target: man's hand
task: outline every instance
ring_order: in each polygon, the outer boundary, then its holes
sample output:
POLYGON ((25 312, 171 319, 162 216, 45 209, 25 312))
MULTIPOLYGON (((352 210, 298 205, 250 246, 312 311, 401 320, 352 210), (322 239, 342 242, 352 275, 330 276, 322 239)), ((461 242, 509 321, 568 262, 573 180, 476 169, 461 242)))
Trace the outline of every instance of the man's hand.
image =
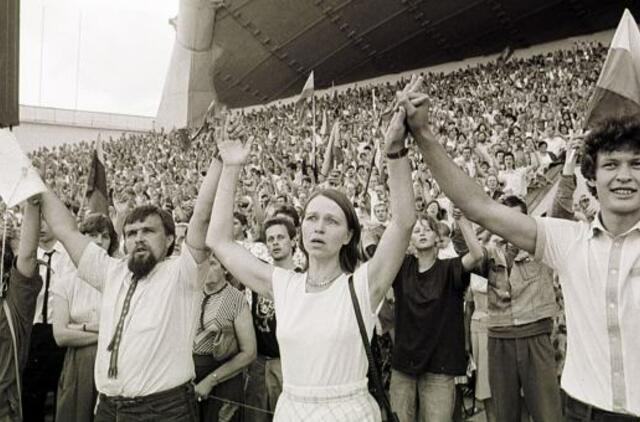
POLYGON ((567 148, 567 152, 565 161, 562 172, 562 175, 566 176, 570 176, 574 174, 577 163, 578 158, 580 149, 584 141, 585 134, 584 134, 574 136, 569 140, 567 148))
MULTIPOLYGON (((410 131, 415 135, 420 134, 434 136, 430 134, 429 121, 429 113, 428 96, 420 91, 423 84, 423 79, 414 75, 409 83, 404 89, 396 94, 398 104, 406 110, 406 118, 410 131)), ((418 136, 413 136, 417 138, 418 136)))

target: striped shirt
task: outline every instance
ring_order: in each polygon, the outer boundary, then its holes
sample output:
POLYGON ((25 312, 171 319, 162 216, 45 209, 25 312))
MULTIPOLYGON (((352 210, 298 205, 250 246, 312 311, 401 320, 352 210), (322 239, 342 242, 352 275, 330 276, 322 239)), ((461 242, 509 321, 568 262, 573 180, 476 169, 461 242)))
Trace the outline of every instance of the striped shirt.
POLYGON ((222 289, 212 294, 205 294, 202 303, 194 344, 193 353, 202 355, 212 354, 214 341, 219 332, 226 328, 233 327, 236 319, 246 304, 246 300, 243 293, 234 287, 227 283, 222 289))

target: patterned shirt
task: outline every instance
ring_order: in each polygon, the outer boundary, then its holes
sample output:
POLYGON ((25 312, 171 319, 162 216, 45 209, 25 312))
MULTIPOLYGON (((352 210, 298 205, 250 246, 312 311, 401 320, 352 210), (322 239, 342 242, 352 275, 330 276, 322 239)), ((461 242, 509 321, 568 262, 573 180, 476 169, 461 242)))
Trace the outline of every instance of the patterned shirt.
POLYGON ((203 355, 212 353, 214 349, 213 344, 217 336, 223 329, 233 327, 236 319, 246 303, 243 293, 229 284, 225 284, 225 286, 217 292, 210 294, 205 294, 201 308, 196 335, 194 341, 194 353, 203 355))

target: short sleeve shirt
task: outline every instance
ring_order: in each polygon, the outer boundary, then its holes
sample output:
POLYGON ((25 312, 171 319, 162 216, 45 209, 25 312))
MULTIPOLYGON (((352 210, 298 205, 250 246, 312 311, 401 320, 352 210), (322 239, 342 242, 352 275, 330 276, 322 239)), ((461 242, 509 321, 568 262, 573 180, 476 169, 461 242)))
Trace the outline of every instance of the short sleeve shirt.
POLYGON ((463 313, 464 293, 470 281, 470 273, 464 269, 461 258, 437 259, 431 268, 423 272, 419 272, 418 259, 408 254, 394 282, 396 330, 392 362, 392 368, 411 375, 420 375, 428 372, 452 375, 464 374, 466 367, 466 361, 464 345, 464 322, 463 313))

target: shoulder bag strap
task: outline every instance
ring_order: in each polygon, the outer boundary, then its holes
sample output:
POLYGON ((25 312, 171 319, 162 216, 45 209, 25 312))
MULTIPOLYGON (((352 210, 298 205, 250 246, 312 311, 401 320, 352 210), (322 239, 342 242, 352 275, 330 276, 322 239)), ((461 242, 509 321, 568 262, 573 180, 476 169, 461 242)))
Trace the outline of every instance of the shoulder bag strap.
POLYGON ((387 421, 393 422, 398 420, 392 409, 384 389, 379 372, 374 360, 370 344, 362 316, 358 300, 353 283, 353 275, 350 275, 348 281, 350 294, 354 310, 358 324, 362 340, 368 360, 372 378, 379 395, 378 399, 380 400, 385 412, 387 415, 387 421))
POLYGON ((11 335, 14 357, 14 362, 16 381, 17 385, 18 399, 18 404, 19 420, 23 421, 22 407, 21 376, 19 367, 18 352, 18 348, 16 335, 15 330, 13 325, 12 316, 9 308, 7 304, 6 299, 2 299, 2 305, 8 324, 11 335))

